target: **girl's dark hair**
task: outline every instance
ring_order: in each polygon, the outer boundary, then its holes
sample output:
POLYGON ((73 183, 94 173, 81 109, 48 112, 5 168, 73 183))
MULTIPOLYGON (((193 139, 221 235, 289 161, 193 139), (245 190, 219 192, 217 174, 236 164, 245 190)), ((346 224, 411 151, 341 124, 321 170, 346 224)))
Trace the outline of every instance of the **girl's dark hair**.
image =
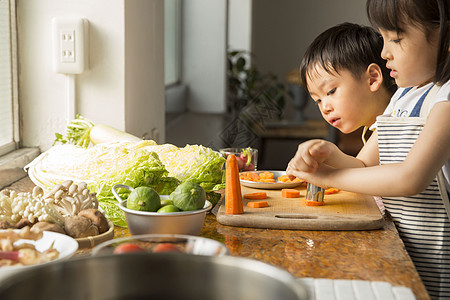
POLYGON ((389 71, 386 67, 386 61, 381 58, 381 53, 383 46, 383 41, 381 36, 377 31, 370 27, 349 23, 343 23, 328 29, 315 38, 306 51, 302 59, 300 66, 300 75, 303 86, 308 90, 307 84, 307 80, 318 65, 329 73, 334 72, 339 73, 340 70, 349 70, 358 80, 371 63, 375 63, 381 68, 383 77, 383 83, 387 90, 393 94, 397 88, 394 79, 389 76, 389 71))
POLYGON ((389 31, 403 32, 405 24, 411 24, 420 28, 424 31, 427 36, 433 29, 440 28, 437 62, 434 83, 443 84, 450 80, 450 66, 448 50, 449 50, 449 25, 450 17, 449 6, 449 0, 368 0, 366 8, 369 20, 374 27, 389 31))

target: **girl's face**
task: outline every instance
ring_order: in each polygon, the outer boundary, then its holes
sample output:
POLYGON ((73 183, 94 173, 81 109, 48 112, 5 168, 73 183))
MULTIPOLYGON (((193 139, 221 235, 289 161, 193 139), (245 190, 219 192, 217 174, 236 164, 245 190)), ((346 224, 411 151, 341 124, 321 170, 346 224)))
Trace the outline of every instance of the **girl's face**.
POLYGON ((387 60, 387 68, 391 69, 390 75, 394 78, 398 86, 403 87, 420 86, 432 81, 435 75, 438 47, 438 37, 439 31, 438 29, 431 32, 429 38, 419 27, 409 25, 405 27, 405 31, 398 34, 396 31, 387 31, 379 29, 384 41, 381 57, 387 60))
POLYGON ((369 86, 369 81, 366 74, 363 74, 360 79, 356 79, 349 70, 340 70, 339 73, 326 71, 322 67, 318 66, 310 72, 310 77, 307 82, 309 91, 311 96, 318 106, 324 119, 330 124, 344 133, 349 133, 354 131, 363 126, 370 126, 375 122, 376 116, 382 113, 387 103, 380 103, 380 101, 374 101, 369 86))

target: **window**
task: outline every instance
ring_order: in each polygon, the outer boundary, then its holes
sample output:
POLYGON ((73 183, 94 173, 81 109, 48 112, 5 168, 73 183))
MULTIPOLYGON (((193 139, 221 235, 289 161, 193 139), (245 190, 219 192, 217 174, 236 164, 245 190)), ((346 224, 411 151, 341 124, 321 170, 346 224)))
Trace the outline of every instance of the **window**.
POLYGON ((179 82, 179 69, 180 63, 179 56, 180 40, 179 36, 180 16, 180 0, 165 0, 164 5, 164 53, 165 75, 165 82, 166 86, 175 84, 179 82))
POLYGON ((17 105, 16 54, 16 39, 15 16, 15 0, 0 0, 0 156, 15 149, 18 140, 17 120, 16 110, 17 105))

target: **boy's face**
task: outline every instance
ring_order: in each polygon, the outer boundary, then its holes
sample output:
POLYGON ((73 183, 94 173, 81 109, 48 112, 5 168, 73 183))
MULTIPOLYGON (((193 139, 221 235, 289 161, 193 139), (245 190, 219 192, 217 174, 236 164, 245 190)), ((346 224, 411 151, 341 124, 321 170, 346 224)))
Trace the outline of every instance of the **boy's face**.
POLYGON ((311 96, 318 106, 324 119, 330 124, 344 133, 350 133, 358 129, 363 126, 369 126, 373 124, 380 113, 379 103, 373 99, 369 86, 369 78, 365 72, 358 80, 349 70, 340 70, 339 73, 332 71, 332 72, 324 70, 322 66, 316 66, 316 68, 310 71, 310 77, 308 77, 308 89, 311 96))

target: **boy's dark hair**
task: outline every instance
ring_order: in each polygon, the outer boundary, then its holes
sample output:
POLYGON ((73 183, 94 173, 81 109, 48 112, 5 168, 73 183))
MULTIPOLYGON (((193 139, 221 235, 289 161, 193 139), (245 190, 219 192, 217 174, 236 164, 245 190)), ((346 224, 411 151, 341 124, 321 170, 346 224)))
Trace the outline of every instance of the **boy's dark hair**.
POLYGON ((394 79, 389 76, 390 71, 386 67, 386 61, 381 58, 381 53, 383 46, 383 41, 381 36, 377 31, 370 27, 346 22, 335 26, 328 29, 315 38, 306 51, 302 59, 300 66, 300 73, 303 86, 308 90, 307 81, 315 67, 319 66, 328 72, 335 72, 339 73, 340 70, 348 70, 358 79, 366 71, 368 66, 372 63, 376 64, 381 68, 383 77, 383 84, 392 95, 397 89, 394 79))
POLYGON ((448 51, 449 47, 449 28, 450 14, 449 9, 450 5, 448 0, 368 0, 366 8, 369 20, 374 27, 389 31, 403 32, 405 24, 410 23, 423 29, 427 37, 432 29, 440 28, 437 62, 434 81, 439 84, 443 84, 450 80, 450 59, 448 51))

